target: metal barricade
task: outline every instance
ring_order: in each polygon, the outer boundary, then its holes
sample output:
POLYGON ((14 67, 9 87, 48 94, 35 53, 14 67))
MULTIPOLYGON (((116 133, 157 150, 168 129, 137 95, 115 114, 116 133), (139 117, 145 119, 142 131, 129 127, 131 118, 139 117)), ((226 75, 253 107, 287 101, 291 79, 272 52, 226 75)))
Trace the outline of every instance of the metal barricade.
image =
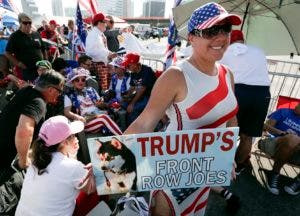
POLYGON ((299 82, 300 74, 300 63, 298 63, 287 61, 283 61, 271 59, 268 59, 268 67, 269 75, 271 82, 270 90, 271 94, 271 99, 269 107, 268 113, 275 111, 279 95, 281 95, 296 98, 300 98, 300 91, 299 93, 300 85, 300 80, 299 82))
MULTIPOLYGON (((281 95, 296 98, 300 98, 300 63, 289 61, 274 60, 269 58, 268 61, 268 67, 269 75, 271 83, 270 89, 271 95, 271 99, 269 107, 268 113, 270 113, 276 109, 277 102, 279 95, 281 95)), ((160 60, 156 59, 147 58, 143 58, 142 61, 143 63, 152 67, 154 71, 162 71, 164 67, 164 62, 160 60)))
POLYGON ((164 62, 162 60, 147 58, 142 58, 142 63, 149 66, 155 71, 163 71, 164 66, 164 62))

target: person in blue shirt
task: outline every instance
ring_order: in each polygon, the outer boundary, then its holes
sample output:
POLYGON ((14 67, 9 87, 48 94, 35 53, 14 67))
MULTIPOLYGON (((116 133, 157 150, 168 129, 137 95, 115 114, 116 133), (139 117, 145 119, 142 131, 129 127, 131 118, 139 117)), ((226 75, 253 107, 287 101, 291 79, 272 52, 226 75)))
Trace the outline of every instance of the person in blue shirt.
MULTIPOLYGON (((285 163, 289 162, 296 165, 300 165, 300 103, 293 109, 285 108, 279 109, 268 116, 268 119, 264 126, 264 129, 271 134, 271 137, 265 139, 261 139, 258 144, 258 147, 263 151, 272 156, 274 160, 274 164, 273 168, 271 172, 267 177, 266 185, 269 191, 277 196, 279 193, 279 176, 280 170, 285 163)), ((285 191, 291 195, 296 195, 300 193, 300 173, 293 181, 291 185, 284 187, 285 191)))

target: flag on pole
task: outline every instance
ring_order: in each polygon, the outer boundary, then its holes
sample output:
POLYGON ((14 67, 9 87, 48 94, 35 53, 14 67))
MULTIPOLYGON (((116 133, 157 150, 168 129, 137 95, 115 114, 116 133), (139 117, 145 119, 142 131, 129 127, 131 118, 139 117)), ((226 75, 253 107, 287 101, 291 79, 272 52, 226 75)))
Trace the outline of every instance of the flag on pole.
POLYGON ((79 2, 90 14, 94 16, 96 13, 97 15, 98 4, 97 6, 97 1, 95 0, 79 0, 79 2))
POLYGON ((73 44, 74 50, 76 54, 81 54, 85 52, 85 44, 87 33, 84 28, 81 11, 80 9, 79 2, 77 2, 76 15, 76 26, 73 37, 73 44))
MULTIPOLYGON (((173 64, 176 60, 176 52, 175 54, 176 45, 178 42, 178 34, 173 17, 173 15, 170 15, 169 36, 168 34, 168 45, 167 47, 165 61, 164 66, 164 70, 165 70, 173 64)), ((183 1, 181 0, 174 0, 174 7, 177 7, 183 1)))
POLYGON ((1 7, 7 10, 14 12, 14 8, 10 1, 8 0, 0 0, 0 7, 1 7))

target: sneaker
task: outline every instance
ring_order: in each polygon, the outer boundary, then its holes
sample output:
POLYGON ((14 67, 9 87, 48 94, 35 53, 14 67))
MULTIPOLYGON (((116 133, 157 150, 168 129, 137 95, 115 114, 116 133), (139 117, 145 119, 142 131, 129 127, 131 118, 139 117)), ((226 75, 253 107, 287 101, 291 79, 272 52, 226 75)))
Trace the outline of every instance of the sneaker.
POLYGON ((266 186, 271 193, 275 195, 279 195, 279 190, 278 186, 279 180, 279 174, 272 173, 268 175, 266 175, 267 180, 266 181, 266 186))
POLYGON ((293 195, 298 195, 300 192, 300 178, 296 178, 291 185, 287 186, 284 187, 284 189, 288 194, 293 195))

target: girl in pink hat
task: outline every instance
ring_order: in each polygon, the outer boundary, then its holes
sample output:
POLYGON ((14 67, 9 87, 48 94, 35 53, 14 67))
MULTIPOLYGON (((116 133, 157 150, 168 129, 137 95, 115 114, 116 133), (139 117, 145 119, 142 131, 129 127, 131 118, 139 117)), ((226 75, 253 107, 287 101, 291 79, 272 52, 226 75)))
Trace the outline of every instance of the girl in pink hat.
POLYGON ((32 164, 28 167, 23 184, 20 200, 16 212, 15 216, 32 215, 72 215, 75 207, 75 200, 80 190, 89 193, 94 192, 96 189, 91 169, 91 165, 85 165, 73 158, 77 153, 79 147, 78 140, 75 135, 84 129, 84 125, 81 121, 77 121, 70 123, 66 117, 62 116, 56 116, 50 118, 43 123, 39 132, 39 138, 33 143, 32 152, 32 164))

